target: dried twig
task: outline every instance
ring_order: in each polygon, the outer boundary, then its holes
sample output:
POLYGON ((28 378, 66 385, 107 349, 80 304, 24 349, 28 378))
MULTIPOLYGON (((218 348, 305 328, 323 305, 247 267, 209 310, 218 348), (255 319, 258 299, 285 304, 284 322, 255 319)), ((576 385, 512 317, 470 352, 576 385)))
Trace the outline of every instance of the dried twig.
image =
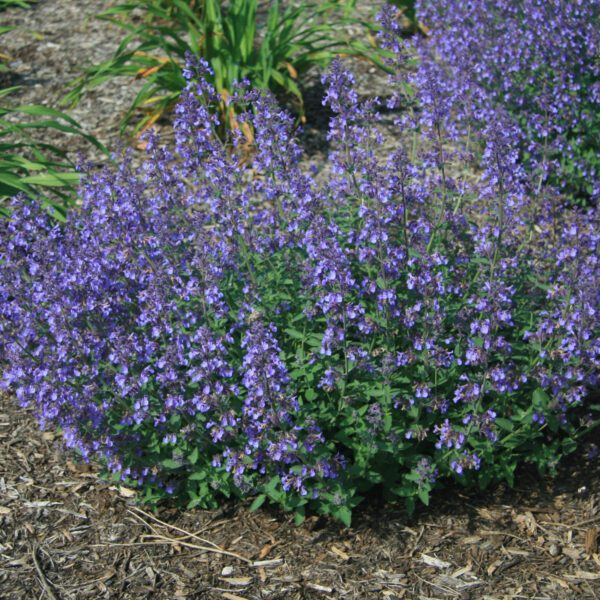
POLYGON ((127 512, 128 512, 137 520, 148 527, 149 529, 158 535, 161 535, 161 532, 154 526, 150 523, 149 523, 145 520, 139 515, 135 513, 128 509, 127 508, 127 512))
POLYGON ((32 559, 42 588, 50 600, 59 600, 58 596, 54 592, 51 584, 45 574, 37 557, 38 547, 34 545, 31 550, 32 559))
POLYGON ((415 571, 414 575, 420 580, 424 583, 432 587, 439 589, 443 591, 447 594, 456 597, 460 597, 461 595, 460 593, 453 589, 435 582, 434 581, 430 581, 422 577, 417 573, 415 571))
MULTIPOLYGON (((167 528, 177 531, 183 535, 185 540, 186 536, 187 537, 196 539, 204 544, 208 544, 218 549, 221 549, 218 545, 211 541, 200 537, 194 533, 189 532, 183 529, 171 524, 165 522, 150 514, 136 507, 133 508, 137 511, 146 517, 167 528)), ((128 509, 131 514, 139 518, 137 514, 128 509)), ((156 532, 156 530, 148 523, 146 523, 148 526, 156 532)))
POLYGON ((412 548, 408 554, 407 557, 412 558, 414 555, 423 536, 425 531, 425 527, 423 526, 422 526, 417 536, 417 538, 414 543, 412 548))
POLYGON ((198 545, 161 535, 155 534, 151 534, 143 536, 142 539, 149 539, 154 541, 155 544, 157 540, 163 544, 167 543, 173 545, 179 545, 207 552, 230 556, 238 559, 248 564, 252 564, 253 561, 233 552, 228 551, 218 547, 210 547, 198 545))
POLYGON ((233 557, 252 565, 252 561, 236 553, 225 550, 213 542, 200 537, 194 533, 185 530, 181 528, 163 521, 152 515, 134 506, 137 513, 128 509, 128 512, 150 528, 154 533, 150 535, 142 536, 142 539, 158 540, 162 543, 176 544, 195 549, 233 557), (163 535, 159 533, 155 526, 141 518, 138 513, 166 528, 171 529, 183 534, 183 537, 175 538, 163 535), (184 541, 187 538, 192 538, 197 540, 204 544, 208 544, 210 546, 202 546, 184 541))
POLYGON ((571 528, 575 528, 580 527, 591 524, 599 520, 600 520, 600 514, 591 518, 578 522, 571 526, 571 528))

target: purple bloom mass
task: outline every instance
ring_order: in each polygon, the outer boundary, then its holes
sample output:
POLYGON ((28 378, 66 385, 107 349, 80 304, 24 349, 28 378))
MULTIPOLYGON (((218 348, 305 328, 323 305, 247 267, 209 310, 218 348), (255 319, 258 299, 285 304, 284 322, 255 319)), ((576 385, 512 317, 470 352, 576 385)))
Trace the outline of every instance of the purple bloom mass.
POLYGON ((521 153, 527 156, 527 166, 543 180, 549 180, 563 190, 597 199, 600 195, 598 180, 600 172, 600 63, 597 58, 600 45, 600 4, 599 0, 566 2, 561 0, 478 0, 467 2, 456 0, 420 0, 417 4, 418 17, 431 28, 431 39, 418 47, 423 63, 415 77, 426 96, 421 122, 435 120, 432 116, 442 105, 455 121, 457 116, 478 127, 500 122, 506 127, 521 153), (431 68, 440 75, 435 84, 443 90, 441 103, 438 96, 427 92, 431 83, 431 68))
MULTIPOLYGON (((215 90, 203 79, 207 66, 189 59, 187 88, 175 113, 175 148, 163 148, 156 134, 148 134, 147 157, 137 170, 126 152, 117 169, 87 173, 80 190, 81 206, 70 211, 64 224, 39 204, 13 198, 10 218, 0 221, 0 382, 25 406, 31 406, 43 427, 60 427, 67 445, 86 459, 99 459, 114 476, 139 485, 151 500, 173 494, 200 506, 213 506, 221 495, 261 494, 298 511, 307 506, 339 516, 359 502, 356 495, 379 483, 403 498, 426 493, 445 477, 492 480, 510 476, 519 460, 547 461, 548 451, 535 452, 546 443, 560 456, 565 438, 593 419, 586 392, 597 384, 600 359, 598 225, 596 208, 575 208, 551 176, 559 153, 578 161, 579 125, 592 117, 587 107, 597 100, 597 86, 581 88, 594 68, 587 59, 595 33, 581 25, 598 3, 447 2, 421 6, 433 23, 442 14, 446 25, 414 50, 395 34, 391 11, 383 15, 388 44, 399 62, 416 50, 422 62, 415 72, 403 67, 415 88, 414 111, 405 110, 395 125, 423 137, 422 152, 400 146, 386 155, 375 101, 360 102, 350 74, 336 61, 324 79, 331 118, 329 172, 319 179, 299 165, 301 151, 292 134, 293 121, 270 96, 241 83, 228 100, 240 124, 221 141, 215 90), (474 56, 493 56, 501 48, 495 69, 490 70, 474 56), (546 30, 558 46, 553 51, 537 43, 546 30), (499 105, 522 106, 521 119, 499 105), (485 39, 492 25, 503 35, 485 39), (462 40, 451 32, 473 32, 462 40)), ((597 189, 595 172, 577 161, 591 186, 597 189)), ((405 92, 401 76, 391 82, 405 92)))

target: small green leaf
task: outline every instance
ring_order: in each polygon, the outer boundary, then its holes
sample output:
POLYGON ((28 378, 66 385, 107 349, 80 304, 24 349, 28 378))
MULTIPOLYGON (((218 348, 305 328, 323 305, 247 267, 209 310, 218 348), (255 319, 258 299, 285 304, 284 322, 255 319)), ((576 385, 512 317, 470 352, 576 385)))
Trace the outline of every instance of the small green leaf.
POLYGON ((550 399, 547 393, 541 388, 537 388, 533 393, 532 399, 534 406, 539 407, 547 407, 550 399))
POLYGON ((502 417, 498 417, 495 421, 496 425, 503 430, 509 432, 513 431, 514 427, 514 426, 513 422, 509 419, 504 418, 502 417))
POLYGON ((298 508, 295 512, 294 517, 294 521, 296 526, 299 526, 304 522, 305 518, 305 511, 304 506, 298 508))
POLYGON ((263 505, 267 498, 266 494, 261 494, 255 498, 250 507, 250 511, 253 512, 257 510, 263 505))
POLYGON ((333 516, 339 520, 345 525, 350 528, 351 524, 352 516, 352 511, 347 507, 343 506, 335 509, 333 512, 333 516))
POLYGON ((294 329, 289 328, 284 331, 291 337, 295 339, 302 340, 305 338, 304 333, 301 332, 294 329))
POLYGON ((198 461, 199 455, 199 450, 196 446, 193 450, 188 456, 189 463, 190 462, 193 466, 198 461))
POLYGON ((429 506, 429 502, 430 498, 429 494, 429 490, 423 488, 419 488, 417 492, 417 494, 419 498, 424 505, 429 506))
POLYGON ((311 401, 315 400, 317 397, 317 393, 312 389, 308 389, 304 392, 304 396, 306 400, 310 402, 311 401))

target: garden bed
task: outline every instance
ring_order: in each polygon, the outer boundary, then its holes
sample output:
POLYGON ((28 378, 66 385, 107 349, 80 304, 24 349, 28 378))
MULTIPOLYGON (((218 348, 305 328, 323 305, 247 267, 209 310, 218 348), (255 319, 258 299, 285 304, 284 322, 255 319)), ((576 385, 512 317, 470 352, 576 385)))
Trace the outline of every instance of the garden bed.
POLYGON ((597 597, 600 565, 594 534, 600 523, 600 465, 579 454, 561 467, 554 481, 523 471, 517 477, 514 491, 501 486, 485 494, 465 493, 455 488, 436 495, 430 508, 409 518, 401 508, 382 505, 374 495, 358 509, 350 529, 328 519, 310 517, 300 526, 294 525, 293 517, 277 510, 248 511, 249 503, 226 503, 217 511, 192 510, 183 512, 166 506, 154 514, 138 509, 128 490, 99 481, 94 465, 75 464, 63 451, 59 440, 50 432, 40 432, 33 417, 8 398, 2 397, 0 416, 0 598, 13 599, 36 597, 72 599, 89 598, 162 598, 235 599, 406 598, 568 599, 597 597))
MULTIPOLYGON (((433 495, 430 509, 420 508, 412 517, 395 505, 384 505, 374 492, 355 512, 351 529, 324 517, 309 517, 297 527, 292 516, 271 507, 249 512, 249 503, 225 503, 218 511, 178 510, 164 504, 155 514, 136 507, 132 490, 99 481, 97 466, 75 463, 52 431, 40 432, 31 412, 19 408, 12 398, 0 397, 0 598, 224 598, 228 599, 377 598, 549 598, 597 597, 600 593, 600 558, 596 533, 600 527, 600 465, 580 451, 559 468, 558 476, 552 480, 524 470, 517 473, 514 491, 500 486, 485 493, 465 492, 454 486, 433 495)), ((77 75, 79 67, 108 58, 122 34, 105 23, 94 21, 92 15, 107 7, 107 2, 85 2, 85 9, 67 0, 46 0, 27 11, 12 9, 1 15, 8 23, 22 26, 2 39, 3 47, 12 58, 13 85, 22 85, 18 103, 56 106, 68 82, 77 75)), ((114 81, 91 92, 70 114, 109 147, 117 141, 119 121, 134 92, 129 82, 114 81)), ((363 62, 355 61, 360 92, 386 94, 385 77, 363 62)), ((309 119, 305 143, 314 158, 326 154, 324 130, 328 123, 309 119)), ((89 148, 77 139, 68 150, 88 152, 89 148)), ((65 143, 55 134, 52 143, 65 143)))

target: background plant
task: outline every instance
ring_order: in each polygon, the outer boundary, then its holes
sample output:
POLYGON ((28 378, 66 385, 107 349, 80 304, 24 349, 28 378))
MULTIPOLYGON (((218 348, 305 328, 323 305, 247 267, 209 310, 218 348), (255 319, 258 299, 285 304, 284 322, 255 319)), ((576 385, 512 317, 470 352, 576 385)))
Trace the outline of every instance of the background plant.
POLYGON ((36 0, 0 0, 0 11, 4 10, 10 7, 28 8, 33 4, 34 4, 36 0))
MULTIPOLYGON (((81 176, 74 162, 68 156, 67 151, 53 144, 42 141, 32 133, 41 130, 51 131, 79 136, 106 154, 108 153, 101 143, 92 136, 84 132, 76 121, 66 114, 50 107, 35 105, 8 106, 0 104, 0 214, 7 214, 8 199, 19 194, 24 194, 30 198, 52 205, 56 208, 56 216, 60 217, 73 202, 76 196, 75 191, 81 176)), ((19 85, 0 90, 0 99, 6 98, 19 90, 19 85)))
MULTIPOLYGON (((9 69, 6 63, 10 58, 10 56, 3 52, 0 52, 0 78, 3 73, 8 73, 9 69)), ((0 26, 0 36, 1 36, 15 29, 15 26, 0 26)))
POLYGON ((336 62, 327 78, 327 103, 335 115, 331 123, 331 174, 322 185, 298 167, 300 151, 291 133, 292 119, 267 95, 243 86, 234 88, 227 101, 255 134, 250 141, 240 128, 229 130, 225 145, 216 134, 221 124, 211 106, 222 97, 206 79, 206 62, 185 69, 192 79, 176 110, 174 155, 152 133, 146 138, 148 159, 136 173, 127 155, 117 170, 88 175, 81 189, 82 207, 60 225, 42 208, 15 199, 11 219, 1 223, 0 286, 0 357, 4 387, 12 389, 21 403, 33 407, 43 426, 60 426, 67 444, 87 459, 100 458, 115 478, 139 486, 149 503, 174 494, 190 506, 215 506, 220 495, 255 496, 254 508, 268 498, 295 512, 300 521, 308 508, 350 522, 351 510, 368 490, 379 485, 387 498, 404 498, 410 510, 450 479, 483 487, 500 478, 512 483, 516 466, 525 461, 549 470, 596 424, 586 389, 597 384, 600 343, 598 336, 598 224, 595 210, 567 212, 559 223, 552 215, 557 199, 520 166, 513 131, 494 121, 484 133, 480 180, 471 182, 451 176, 462 155, 445 151, 441 120, 430 123, 439 143, 411 160, 402 146, 382 160, 375 102, 359 103, 351 77, 336 62), (242 159, 246 145, 253 144, 252 162, 242 159))
MULTIPOLYGON (((416 4, 418 17, 430 27, 430 37, 416 44, 422 63, 413 80, 417 90, 429 90, 432 84, 444 89, 444 107, 465 120, 463 133, 470 127, 481 128, 495 118, 516 125, 515 135, 520 137, 520 160, 531 170, 536 170, 541 181, 552 183, 575 202, 595 201, 598 196, 598 173, 600 166, 600 101, 599 90, 600 64, 598 60, 600 6, 598 2, 571 2, 532 0, 491 2, 486 0, 468 2, 424 0, 416 4)), ((421 118, 424 123, 430 120, 430 110, 437 110, 423 97, 425 110, 421 118)), ((389 10, 388 26, 393 27, 389 10)))
MULTIPOLYGON (((96 86, 113 77, 124 76, 144 79, 144 83, 123 120, 123 129, 140 109, 144 115, 135 127, 136 132, 143 131, 174 105, 185 86, 183 67, 187 53, 205 58, 211 66, 211 79, 222 99, 220 110, 225 110, 225 100, 232 91, 234 83, 248 78, 256 87, 290 95, 295 98, 299 112, 303 114, 303 98, 298 78, 313 66, 325 67, 337 52, 348 51, 348 45, 336 31, 348 16, 353 3, 336 0, 324 2, 303 2, 299 5, 285 7, 278 1, 269 3, 268 13, 263 17, 257 14, 258 0, 234 0, 226 6, 218 0, 203 0, 190 3, 182 0, 137 0, 106 10, 99 17, 125 29, 128 33, 119 46, 113 58, 101 64, 88 68, 66 97, 66 102, 77 102, 85 90, 96 86), (131 13, 135 10, 144 12, 141 22, 132 22, 131 13)), ((225 127, 235 125, 235 115, 229 114, 222 122, 225 127)))

